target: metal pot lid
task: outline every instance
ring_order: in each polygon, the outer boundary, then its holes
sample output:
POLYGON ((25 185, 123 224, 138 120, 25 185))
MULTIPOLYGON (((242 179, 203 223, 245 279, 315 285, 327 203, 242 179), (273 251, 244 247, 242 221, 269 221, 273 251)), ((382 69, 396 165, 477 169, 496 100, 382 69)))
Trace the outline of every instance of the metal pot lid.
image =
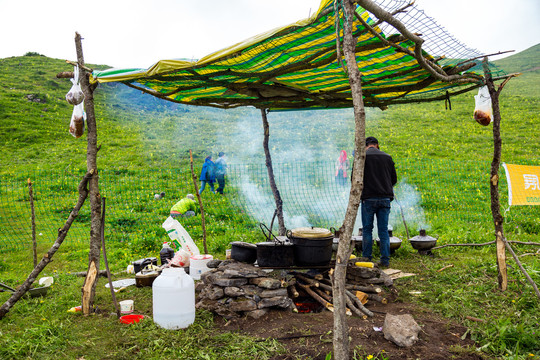
POLYGON ((428 235, 424 236, 417 235, 410 239, 410 241, 425 241, 423 242, 430 241, 436 241, 437 239, 428 235))
POLYGON ((243 248, 252 249, 256 249, 256 245, 254 244, 240 241, 236 241, 231 243, 231 246, 237 246, 243 248))
POLYGON ((258 247, 268 247, 285 246, 292 246, 293 244, 289 242, 277 243, 279 242, 260 242, 255 245, 258 247))
POLYGON ((332 232, 328 229, 315 227, 300 227, 302 228, 297 228, 290 231, 292 237, 308 239, 316 239, 332 237, 334 236, 332 232))

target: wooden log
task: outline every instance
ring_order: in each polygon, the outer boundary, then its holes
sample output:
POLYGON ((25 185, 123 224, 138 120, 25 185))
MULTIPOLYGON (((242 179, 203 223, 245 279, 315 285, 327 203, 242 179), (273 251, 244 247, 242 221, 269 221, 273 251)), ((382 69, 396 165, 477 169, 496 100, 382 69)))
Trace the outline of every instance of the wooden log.
POLYGON ((368 294, 361 291, 356 291, 352 293, 361 301, 361 303, 365 305, 367 303, 368 299, 368 294))
POLYGON ((346 303, 349 309, 355 314, 365 320, 367 319, 367 315, 365 314, 357 308, 349 296, 346 296, 346 303))
POLYGON ((376 301, 383 304, 387 304, 388 302, 388 300, 387 299, 375 294, 367 294, 367 298, 370 300, 376 301))
POLYGON ((331 295, 328 294, 319 288, 313 288, 312 290, 324 299, 329 302, 332 303, 332 299, 331 295))
POLYGON ((372 312, 366 308, 364 306, 358 298, 349 291, 347 289, 345 292, 346 296, 352 300, 356 305, 356 306, 361 312, 370 317, 372 317, 374 316, 372 312))
POLYGON ((318 302, 326 308, 328 308, 328 305, 333 305, 327 301, 319 295, 312 290, 309 285, 305 285, 300 283, 298 283, 298 287, 299 286, 311 296, 314 300, 318 302))
POLYGON ((297 307, 295 303, 293 302, 295 301, 291 301, 289 308, 293 313, 297 313, 299 312, 297 307))
POLYGON ((296 272, 294 272, 294 276, 298 279, 312 286, 319 287, 319 281, 312 279, 308 277, 303 274, 296 272))
POLYGON ((380 287, 370 286, 363 286, 359 285, 347 284, 346 287, 347 290, 352 290, 361 291, 367 293, 375 293, 377 294, 382 292, 383 291, 380 287))
MULTIPOLYGON (((352 299, 355 303, 357 308, 364 314, 370 317, 373 317, 373 313, 369 310, 363 306, 362 302, 351 292, 349 290, 345 290, 346 295, 352 299)), ((321 283, 320 286, 321 289, 332 291, 332 287, 321 283)), ((350 310, 353 311, 354 313, 354 310, 350 310)), ((369 293, 368 296, 369 298, 369 293)))
POLYGON ((290 297, 291 296, 293 298, 297 298, 299 297, 299 293, 294 284, 290 285, 287 288, 290 297))

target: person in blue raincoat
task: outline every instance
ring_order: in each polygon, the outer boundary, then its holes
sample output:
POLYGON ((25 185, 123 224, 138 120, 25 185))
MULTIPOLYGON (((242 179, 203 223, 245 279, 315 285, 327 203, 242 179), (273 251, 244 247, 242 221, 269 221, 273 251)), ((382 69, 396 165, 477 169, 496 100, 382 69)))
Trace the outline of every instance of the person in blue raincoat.
POLYGON ((215 165, 212 159, 212 155, 206 157, 201 172, 200 176, 201 186, 199 190, 199 195, 203 192, 205 188, 207 183, 209 184, 212 192, 215 193, 214 187, 214 183, 216 179, 215 174, 215 165))

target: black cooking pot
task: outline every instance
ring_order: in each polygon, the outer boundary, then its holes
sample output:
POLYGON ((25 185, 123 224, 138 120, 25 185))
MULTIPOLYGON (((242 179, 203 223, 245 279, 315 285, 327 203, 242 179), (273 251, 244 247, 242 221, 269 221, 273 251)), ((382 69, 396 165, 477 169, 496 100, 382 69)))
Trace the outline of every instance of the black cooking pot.
POLYGON ((421 229, 418 235, 410 239, 409 240, 413 248, 420 251, 426 251, 431 249, 435 246, 437 242, 437 238, 432 237, 426 234, 426 231, 423 229, 421 229))
POLYGON ((310 227, 304 227, 291 230, 287 232, 287 237, 290 239, 294 246, 294 255, 295 265, 304 266, 325 266, 329 264, 331 259, 334 235, 330 230, 321 228, 310 227))
POLYGON ((245 242, 237 241, 231 243, 231 258, 238 261, 246 263, 253 264, 257 259, 257 245, 245 242))
POLYGON ((265 225, 261 223, 260 226, 263 233, 267 239, 272 241, 261 242, 256 244, 257 250, 257 263, 259 267, 290 267, 294 265, 294 253, 293 244, 291 244, 287 238, 279 237, 274 236, 270 230, 265 225), (265 228, 268 233, 265 232, 265 228))

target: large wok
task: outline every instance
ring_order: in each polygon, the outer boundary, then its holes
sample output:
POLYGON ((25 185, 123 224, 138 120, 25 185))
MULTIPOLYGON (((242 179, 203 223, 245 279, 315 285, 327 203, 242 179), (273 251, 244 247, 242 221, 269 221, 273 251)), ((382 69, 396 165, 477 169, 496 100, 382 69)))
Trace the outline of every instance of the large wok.
MULTIPOLYGON (((43 296, 47 293, 48 287, 49 286, 42 286, 44 287, 33 288, 29 289, 28 292, 30 296, 30 297, 34 298, 35 297, 43 296)), ((2 283, 0 283, 0 287, 4 288, 8 290, 13 293, 17 291, 17 290, 2 283)))

